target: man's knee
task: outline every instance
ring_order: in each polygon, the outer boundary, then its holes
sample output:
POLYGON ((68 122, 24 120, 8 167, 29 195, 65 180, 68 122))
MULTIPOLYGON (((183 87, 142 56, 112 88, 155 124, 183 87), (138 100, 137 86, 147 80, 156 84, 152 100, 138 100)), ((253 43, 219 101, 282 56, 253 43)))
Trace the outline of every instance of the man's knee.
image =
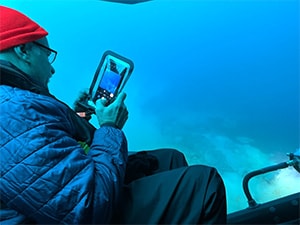
POLYGON ((225 186, 223 180, 218 172, 215 168, 207 166, 201 165, 194 165, 196 166, 191 166, 186 170, 189 175, 190 179, 194 184, 194 186, 199 194, 198 196, 201 201, 203 201, 204 211, 202 221, 205 224, 225 224, 226 222, 227 207, 226 204, 226 195, 225 186))
POLYGON ((185 162, 183 163, 187 165, 185 155, 183 153, 176 149, 172 149, 172 148, 170 149, 165 149, 167 150, 169 154, 171 154, 173 159, 181 162, 185 162))
POLYGON ((185 158, 184 154, 180 151, 176 149, 172 148, 159 148, 161 149, 157 149, 149 151, 149 153, 151 153, 163 156, 165 155, 169 155, 170 157, 170 155, 174 158, 185 159, 185 158))
POLYGON ((157 158, 159 162, 159 170, 156 172, 160 172, 164 171, 178 168, 187 166, 188 165, 185 157, 184 154, 176 149, 170 148, 161 148, 163 149, 159 149, 148 151, 148 153, 156 157, 158 157, 157 158))
POLYGON ((208 166, 202 165, 194 165, 188 167, 186 172, 189 177, 195 182, 201 182, 201 185, 205 185, 206 187, 210 189, 210 192, 216 192, 225 195, 225 188, 223 180, 221 176, 218 172, 216 168, 208 166))

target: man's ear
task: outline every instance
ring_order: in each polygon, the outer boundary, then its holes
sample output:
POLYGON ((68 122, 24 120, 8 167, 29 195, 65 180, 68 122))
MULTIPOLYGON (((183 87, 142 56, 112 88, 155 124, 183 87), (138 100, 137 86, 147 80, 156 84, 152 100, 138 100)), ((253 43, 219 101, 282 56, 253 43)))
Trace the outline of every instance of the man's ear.
POLYGON ((27 62, 29 61, 30 57, 30 49, 31 49, 28 44, 23 44, 21 45, 15 46, 13 49, 14 53, 16 54, 18 58, 23 60, 27 62))

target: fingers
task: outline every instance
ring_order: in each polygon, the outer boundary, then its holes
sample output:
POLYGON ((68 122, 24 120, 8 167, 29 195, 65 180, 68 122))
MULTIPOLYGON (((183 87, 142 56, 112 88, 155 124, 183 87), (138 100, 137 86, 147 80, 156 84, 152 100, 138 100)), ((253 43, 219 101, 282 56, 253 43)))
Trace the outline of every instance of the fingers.
POLYGON ((88 89, 86 88, 82 90, 81 90, 79 94, 78 100, 81 101, 89 99, 88 98, 89 92, 88 94, 88 89))
POLYGON ((108 105, 109 106, 106 105, 107 101, 105 98, 99 99, 96 102, 96 113, 100 127, 103 124, 109 123, 113 123, 117 127, 121 129, 122 129, 126 122, 128 118, 128 111, 126 106, 125 105, 124 101, 126 97, 126 93, 120 93, 122 94, 118 95, 114 102, 108 105))
MULTIPOLYGON (((125 94, 127 93, 120 93, 115 100, 111 105, 117 106, 117 105, 121 106, 121 105, 124 101, 125 100, 127 95, 125 94)), ((99 106, 100 102, 103 106, 107 106, 107 104, 108 100, 105 98, 103 97, 101 98, 96 101, 96 106, 99 106)))
POLYGON ((91 100, 90 101, 89 99, 88 104, 94 107, 95 108, 96 108, 96 104, 91 100))
POLYGON ((117 128, 118 126, 121 130, 122 129, 126 122, 128 118, 128 112, 127 108, 124 103, 123 103, 119 110, 119 115, 116 122, 117 128))
POLYGON ((106 105, 108 101, 106 98, 103 97, 101 98, 96 101, 96 105, 97 107, 102 106, 106 106, 106 105))
POLYGON ((127 94, 123 92, 119 94, 116 99, 112 104, 120 105, 125 102, 123 101, 125 100, 127 95, 125 95, 127 94))

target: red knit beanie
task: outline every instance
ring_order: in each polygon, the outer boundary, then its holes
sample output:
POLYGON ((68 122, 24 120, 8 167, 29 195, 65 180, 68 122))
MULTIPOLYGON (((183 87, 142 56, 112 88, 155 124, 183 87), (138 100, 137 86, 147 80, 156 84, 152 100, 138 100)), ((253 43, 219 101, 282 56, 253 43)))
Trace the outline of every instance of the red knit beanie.
POLYGON ((13 9, 4 6, 0 6, 0 51, 22 44, 34 41, 44 37, 49 33, 41 27, 35 22, 33 21, 25 15, 13 9))

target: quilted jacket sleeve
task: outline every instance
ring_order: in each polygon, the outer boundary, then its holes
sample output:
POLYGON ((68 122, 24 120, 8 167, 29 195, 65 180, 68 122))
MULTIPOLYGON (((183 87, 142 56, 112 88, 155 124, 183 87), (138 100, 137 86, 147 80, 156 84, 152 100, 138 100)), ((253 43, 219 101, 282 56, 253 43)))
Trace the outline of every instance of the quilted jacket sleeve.
POLYGON ((110 127, 104 127, 96 130, 91 148, 87 156, 76 140, 73 139, 74 128, 68 116, 67 109, 64 105, 49 97, 35 94, 30 92, 1 85, 0 95, 1 99, 0 127, 1 137, 0 141, 1 153, 0 161, 1 177, 0 192, 1 200, 10 208, 15 210, 40 224, 95 224, 106 223, 110 221, 114 207, 117 205, 119 192, 121 188, 124 176, 127 157, 127 144, 125 136, 121 130, 110 127))

